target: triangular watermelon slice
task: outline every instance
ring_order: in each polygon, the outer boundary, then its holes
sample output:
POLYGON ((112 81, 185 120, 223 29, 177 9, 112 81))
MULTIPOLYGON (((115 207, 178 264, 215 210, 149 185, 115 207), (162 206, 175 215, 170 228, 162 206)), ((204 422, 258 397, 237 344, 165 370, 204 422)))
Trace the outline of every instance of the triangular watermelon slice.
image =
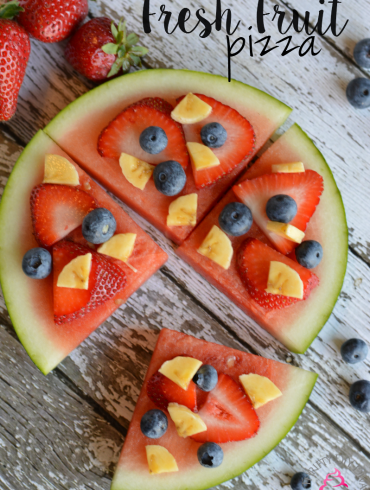
POLYGON ((212 487, 228 480, 242 473, 266 456, 286 435, 296 422, 304 407, 316 382, 317 375, 298 368, 202 340, 164 328, 160 334, 133 416, 113 480, 111 490, 141 490, 147 488, 151 490, 198 490, 212 487), (255 436, 247 440, 220 444, 224 454, 224 459, 220 467, 214 468, 205 468, 200 465, 197 458, 197 450, 201 444, 188 437, 180 438, 171 419, 166 433, 161 438, 154 440, 146 437, 141 433, 140 424, 142 416, 156 406, 147 396, 146 388, 148 381, 164 362, 178 356, 191 356, 211 366, 239 384, 239 375, 253 373, 269 378, 282 392, 282 396, 255 410, 261 424, 255 436), (162 445, 174 456, 178 466, 178 472, 149 475, 145 446, 151 444, 162 445))
MULTIPOLYGON (((0 277, 2 289, 11 320, 21 342, 34 362, 45 375, 49 372, 102 323, 121 305, 166 261, 167 255, 119 206, 44 133, 40 130, 30 142, 15 165, 2 197, 0 209, 0 277), (76 166, 80 181, 79 188, 93 197, 101 207, 109 209, 115 217, 117 224, 116 233, 137 233, 134 251, 129 260, 129 266, 115 259, 115 264, 123 270, 126 277, 126 284, 119 293, 82 317, 59 326, 54 322, 53 299, 53 280, 52 273, 48 278, 41 280, 30 279, 23 273, 21 265, 23 256, 27 250, 38 246, 33 234, 30 207, 31 190, 42 182, 44 174, 45 154, 55 154, 63 156, 76 166)), ((70 234, 67 238, 83 245, 88 246, 79 227, 70 234)))

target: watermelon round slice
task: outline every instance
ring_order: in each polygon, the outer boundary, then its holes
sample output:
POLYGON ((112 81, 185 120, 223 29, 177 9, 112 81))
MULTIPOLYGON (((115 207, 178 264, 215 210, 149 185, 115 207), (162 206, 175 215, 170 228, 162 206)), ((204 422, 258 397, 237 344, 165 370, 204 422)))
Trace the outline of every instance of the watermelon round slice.
POLYGON ((317 379, 316 374, 288 365, 195 338, 181 333, 164 329, 160 334, 133 416, 113 480, 111 490, 141 490, 147 488, 153 490, 198 490, 210 488, 241 474, 268 454, 286 435, 296 422, 308 399, 317 379), (228 375, 239 384, 239 375, 253 373, 268 377, 282 392, 282 396, 257 409, 260 425, 257 435, 244 441, 221 444, 224 454, 223 463, 217 468, 211 469, 202 467, 197 460, 197 450, 200 444, 190 438, 180 438, 171 419, 165 435, 154 441, 145 437, 140 430, 140 422, 143 415, 155 406, 146 394, 146 386, 150 378, 164 362, 178 355, 192 356, 206 364, 211 364, 221 373, 228 375), (175 458, 180 471, 150 476, 144 447, 149 444, 163 445, 175 458))
POLYGON ((240 237, 229 237, 233 245, 234 253, 230 268, 226 271, 209 259, 199 254, 197 250, 213 225, 218 225, 218 217, 225 205, 239 200, 232 189, 203 221, 200 225, 178 249, 178 254, 191 265, 212 284, 227 296, 261 326, 269 332, 293 352, 304 353, 316 337, 330 316, 341 290, 346 270, 348 246, 348 231, 342 199, 331 171, 322 155, 311 140, 298 125, 294 125, 270 147, 256 163, 248 170, 243 179, 252 179, 270 173, 272 164, 288 163, 300 161, 304 163, 305 169, 315 171, 324 179, 324 189, 315 212, 308 224, 305 239, 313 239, 320 242, 324 251, 323 261, 312 271, 319 277, 319 286, 314 289, 308 299, 297 303, 282 310, 267 311, 256 303, 249 295, 239 276, 236 264, 237 252, 242 242, 247 238, 255 238, 274 247, 255 222, 247 234, 240 237))
MULTIPOLYGON (((122 209, 43 132, 39 131, 22 153, 13 170, 2 197, 0 209, 0 280, 5 300, 12 323, 21 342, 34 362, 44 374, 48 373, 134 293, 167 259, 167 255, 122 209), (45 154, 57 154, 69 159, 76 167, 82 189, 96 199, 100 206, 109 209, 113 214, 117 222, 117 233, 136 233, 135 250, 129 261, 136 272, 121 261, 114 261, 124 270, 127 280, 125 287, 117 295, 83 317, 63 325, 56 325, 54 321, 53 300, 53 280, 52 273, 47 279, 41 280, 30 279, 23 273, 21 265, 23 256, 26 251, 38 245, 33 235, 30 208, 30 198, 32 189, 43 181, 45 154)), ((75 241, 86 245, 79 227, 69 237, 75 241)))
MULTIPOLYGON (((177 98, 191 92, 205 94, 235 109, 250 122, 256 135, 255 150, 230 173, 208 188, 197 190, 190 165, 186 168, 187 184, 180 195, 197 193, 198 197, 197 224, 201 221, 242 172, 248 163, 289 115, 292 110, 281 102, 261 91, 237 81, 228 82, 226 78, 205 73, 170 69, 172 70, 144 70, 117 78, 98 87, 79 98, 67 107, 48 124, 44 131, 85 170, 124 202, 179 245, 189 235, 194 227, 190 226, 167 226, 168 209, 171 202, 179 196, 171 197, 162 195, 156 190, 153 179, 149 180, 143 191, 130 184, 123 175, 117 159, 100 157, 97 146, 100 133, 124 108, 147 97, 160 97, 175 106, 177 98)), ((142 152, 133 156, 143 158, 142 152)), ((135 144, 130 151, 135 152, 135 144)))

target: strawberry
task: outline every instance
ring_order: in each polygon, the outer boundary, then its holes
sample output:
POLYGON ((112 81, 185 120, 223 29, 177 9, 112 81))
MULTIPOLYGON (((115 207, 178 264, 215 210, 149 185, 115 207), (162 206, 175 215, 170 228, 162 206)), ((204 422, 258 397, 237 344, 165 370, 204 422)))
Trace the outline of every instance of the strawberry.
POLYGON ((121 153, 128 153, 149 163, 155 164, 169 160, 174 160, 180 163, 185 169, 189 162, 189 158, 186 147, 184 135, 181 125, 174 121, 168 113, 169 105, 166 101, 158 98, 147 98, 130 106, 120 113, 102 132, 98 141, 98 150, 101 156, 111 158, 119 159, 121 153), (167 147, 162 151, 155 155, 151 155, 142 149, 139 142, 139 138, 142 131, 151 126, 156 126, 161 128, 165 131, 168 141, 167 147))
POLYGON ((105 17, 100 17, 91 20, 85 24, 73 35, 68 44, 65 51, 65 56, 72 66, 80 73, 91 80, 96 81, 102 81, 123 72, 128 72, 131 66, 141 66, 141 57, 146 56, 148 49, 137 45, 139 38, 135 33, 126 34, 126 23, 121 20, 117 26, 109 19, 105 17))
POLYGON ((52 184, 41 184, 33 189, 31 195, 31 213, 35 238, 41 246, 49 247, 69 234, 74 229, 81 225, 84 218, 89 212, 98 207, 98 203, 92 196, 81 190, 69 186, 52 184))
POLYGON ((7 121, 13 116, 16 110, 19 91, 24 78, 25 73, 30 53, 30 41, 27 32, 17 23, 10 19, 22 10, 17 4, 17 2, 10 2, 0 7, 0 63, 1 67, 0 74, 0 121, 7 121))
MULTIPOLYGON (((211 168, 194 171, 194 179, 198 189, 211 185, 231 172, 253 152, 255 141, 255 135, 251 124, 235 110, 230 107, 223 104, 212 98, 199 94, 195 94, 201 99, 212 107, 212 112, 207 118, 197 124, 184 125, 185 138, 187 142, 195 142, 202 143, 200 135, 202 127, 211 122, 217 122, 221 124, 227 132, 227 139, 224 145, 219 148, 211 149, 220 161, 220 165, 211 168)), ((183 98, 178 98, 179 103, 183 98)))
POLYGON ((266 227, 268 220, 266 213, 266 205, 269 199, 275 195, 284 194, 293 198, 297 204, 298 212, 290 224, 304 232, 306 231, 307 225, 315 210, 320 201, 320 197, 323 191, 323 178, 316 172, 311 170, 307 170, 303 173, 297 173, 285 174, 281 173, 271 174, 267 174, 251 180, 246 180, 240 184, 233 187, 233 191, 241 200, 245 204, 250 208, 255 222, 280 252, 286 255, 292 251, 297 245, 293 242, 267 230, 266 227))
POLYGON ((24 8, 24 12, 20 13, 18 20, 22 25, 32 36, 41 41, 47 43, 59 42, 68 37, 82 21, 87 16, 88 10, 88 0, 55 0, 47 2, 43 0, 19 0, 20 5, 24 8))
POLYGON ((149 380, 147 384, 147 394, 151 401, 159 408, 166 410, 169 403, 173 402, 187 407, 194 412, 197 412, 196 391, 196 387, 195 382, 191 381, 187 390, 184 390, 171 380, 157 371, 149 380))
POLYGON ((207 426, 208 430, 190 437, 200 443, 206 442, 223 443, 234 441, 241 441, 255 436, 258 431, 260 424, 258 417, 249 399, 245 394, 242 388, 230 376, 223 374, 219 374, 218 384, 215 389, 209 392, 205 403, 199 411, 200 416, 207 426))
POLYGON ((299 274, 304 286, 304 301, 308 298, 312 290, 319 284, 319 280, 316 275, 289 258, 256 239, 248 239, 241 244, 238 252, 237 263, 237 269, 240 277, 246 287, 249 294, 258 304, 268 310, 280 309, 291 305, 301 300, 280 295, 276 295, 264 292, 267 286, 270 265, 270 261, 276 261, 284 263, 293 269, 299 274))
MULTIPOLYGON (((170 115, 173 109, 173 107, 170 103, 163 99, 159 97, 149 97, 142 99, 139 101, 132 104, 126 108, 126 109, 137 106, 138 105, 145 105, 153 108, 156 109, 165 114, 170 115)), ((180 124, 178 125, 182 128, 180 124)))
POLYGON ((72 242, 65 240, 54 245, 53 250, 53 287, 54 309, 54 320, 56 324, 60 325, 82 317, 116 296, 116 294, 124 288, 126 283, 126 276, 123 270, 106 256, 99 254, 88 248, 72 242), (58 287, 57 282, 59 275, 65 266, 72 260, 78 256, 87 254, 92 253, 92 262, 89 280, 89 286, 88 290, 58 287))

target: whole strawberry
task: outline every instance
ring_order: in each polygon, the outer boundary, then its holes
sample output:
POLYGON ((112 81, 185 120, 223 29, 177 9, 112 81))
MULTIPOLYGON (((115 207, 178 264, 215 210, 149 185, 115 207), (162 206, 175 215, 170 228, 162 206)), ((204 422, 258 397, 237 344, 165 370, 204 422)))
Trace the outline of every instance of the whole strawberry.
POLYGON ((85 24, 73 35, 68 44, 65 53, 67 59, 76 70, 83 75, 91 80, 98 81, 102 81, 118 74, 128 72, 131 66, 141 66, 141 58, 149 51, 145 48, 137 45, 139 39, 137 35, 133 33, 127 35, 126 30, 126 22, 120 21, 117 27, 109 18, 102 17, 93 19, 85 24))
POLYGON ((49 43, 57 42, 61 41, 69 36, 86 16, 88 12, 88 0, 19 0, 19 4, 24 8, 24 12, 20 13, 18 20, 31 35, 42 42, 49 43))
POLYGON ((0 108, 0 121, 8 121, 15 113, 17 105, 18 94, 25 74, 30 52, 30 43, 28 34, 20 25, 11 19, 20 12, 20 8, 17 2, 13 1, 3 5, 0 8, 0 108))

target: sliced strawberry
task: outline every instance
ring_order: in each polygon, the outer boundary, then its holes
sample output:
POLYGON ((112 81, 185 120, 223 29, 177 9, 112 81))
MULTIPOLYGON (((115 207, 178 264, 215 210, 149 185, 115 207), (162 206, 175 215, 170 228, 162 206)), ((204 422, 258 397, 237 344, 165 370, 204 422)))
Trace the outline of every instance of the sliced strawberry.
POLYGON ((207 431, 195 435, 190 437, 198 442, 207 442, 224 443, 232 441, 241 441, 253 437, 258 431, 260 424, 258 417, 249 399, 245 394, 242 388, 230 377, 224 374, 219 374, 219 379, 216 388, 209 393, 206 402, 199 411, 200 416, 207 426, 207 431))
POLYGON ((195 382, 191 381, 187 390, 184 390, 171 380, 158 372, 149 379, 147 386, 147 393, 149 398, 160 408, 166 410, 169 403, 177 403, 185 406, 194 412, 197 412, 196 389, 195 382))
POLYGON ((130 106, 120 113, 102 132, 99 137, 98 144, 98 150, 101 156, 110 158, 119 159, 122 153, 127 153, 151 164, 157 164, 169 160, 174 160, 180 163, 184 169, 188 166, 189 159, 182 127, 170 117, 170 110, 172 110, 172 106, 164 100, 157 98, 147 98, 130 106), (167 147, 162 151, 156 155, 152 155, 144 151, 141 147, 139 142, 139 138, 143 130, 151 126, 156 126, 162 128, 165 132, 168 139, 167 147))
POLYGON ((33 189, 31 195, 31 212, 34 234, 36 239, 40 245, 48 247, 67 236, 73 230, 82 224, 84 217, 94 209, 98 207, 98 203, 92 196, 81 190, 69 186, 52 184, 41 184, 33 189))
MULTIPOLYGON (((195 142, 202 143, 200 135, 201 129, 207 124, 213 122, 217 122, 221 124, 227 132, 227 139, 223 147, 211 149, 220 161, 220 165, 211 168, 195 171, 193 168, 194 178, 197 188, 201 188, 211 185, 221 178, 227 175, 246 159, 254 151, 255 138, 255 134, 251 125, 243 116, 234 109, 221 103, 214 99, 200 94, 195 94, 212 107, 212 112, 207 118, 196 124, 184 125, 185 138, 187 142, 195 142)), ((182 96, 178 101, 182 101, 182 96)))
POLYGON ((319 280, 316 275, 289 258, 256 239, 247 239, 240 247, 238 252, 237 265, 238 272, 250 295, 258 304, 268 310, 280 309, 291 305, 301 300, 294 298, 266 293, 270 264, 271 261, 276 261, 284 263, 296 271, 300 276, 302 280, 304 288, 304 301, 308 298, 312 290, 319 284, 319 280))
POLYGON ((276 195, 283 194, 288 195, 296 201, 298 210, 297 214, 290 224, 304 232, 306 231, 307 225, 315 210, 320 201, 320 197, 323 191, 323 178, 316 172, 311 170, 307 170, 303 173, 297 173, 285 174, 281 173, 273 174, 267 174, 251 180, 247 180, 233 187, 235 194, 251 209, 254 221, 267 236, 280 252, 286 255, 292 251, 297 245, 297 244, 278 235, 267 230, 266 227, 268 220, 266 213, 266 205, 269 199, 276 195))
POLYGON ((112 298, 125 287, 126 281, 126 277, 124 271, 107 257, 97 253, 87 247, 65 240, 54 245, 53 250, 53 284, 54 306, 54 320, 56 324, 60 325, 82 317, 112 298), (92 262, 88 290, 58 287, 57 282, 59 275, 63 269, 70 261, 79 256, 87 254, 92 253, 92 262))

